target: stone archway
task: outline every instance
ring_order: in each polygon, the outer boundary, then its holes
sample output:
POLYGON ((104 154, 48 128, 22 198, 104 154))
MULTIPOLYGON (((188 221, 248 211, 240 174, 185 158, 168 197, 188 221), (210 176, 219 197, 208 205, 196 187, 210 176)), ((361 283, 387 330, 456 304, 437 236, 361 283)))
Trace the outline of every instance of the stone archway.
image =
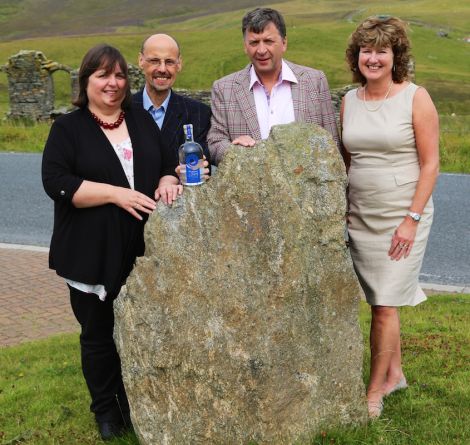
POLYGON ((66 66, 48 59, 41 51, 29 50, 22 50, 10 57, 5 65, 0 69, 7 73, 10 105, 10 110, 6 117, 13 119, 25 119, 37 121, 50 119, 51 113, 54 108, 54 85, 52 75, 53 71, 62 70, 70 73, 71 69, 66 66))

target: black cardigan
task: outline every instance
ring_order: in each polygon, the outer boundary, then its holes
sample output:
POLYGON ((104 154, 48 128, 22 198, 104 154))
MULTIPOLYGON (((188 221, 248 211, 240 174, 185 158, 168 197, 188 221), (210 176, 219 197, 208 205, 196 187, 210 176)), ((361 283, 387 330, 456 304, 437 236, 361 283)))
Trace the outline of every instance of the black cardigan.
MULTIPOLYGON (((143 213, 144 221, 139 221, 126 211, 113 204, 77 209, 71 202, 74 194, 84 180, 92 181, 130 188, 121 164, 112 146, 88 110, 84 108, 60 117, 53 123, 43 154, 42 165, 42 178, 45 191, 54 201, 54 225, 49 257, 49 267, 62 277, 87 284, 103 284, 108 292, 117 292, 129 274, 136 258, 144 253, 143 227, 147 218, 143 213)), ((161 176, 168 174, 175 175, 176 159, 161 141, 158 129, 150 115, 143 109, 134 106, 126 112, 125 120, 133 146, 134 166, 134 188, 152 198, 161 176)))

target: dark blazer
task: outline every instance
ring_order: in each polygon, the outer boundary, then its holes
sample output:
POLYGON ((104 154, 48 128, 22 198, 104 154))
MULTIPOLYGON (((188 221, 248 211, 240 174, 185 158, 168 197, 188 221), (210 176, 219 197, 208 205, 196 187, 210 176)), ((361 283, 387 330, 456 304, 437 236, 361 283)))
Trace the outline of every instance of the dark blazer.
MULTIPOLYGON (((42 164, 42 178, 45 191, 54 201, 54 225, 49 257, 49 266, 62 277, 88 284, 103 284, 108 292, 117 292, 130 272, 136 257, 144 254, 143 228, 146 218, 140 222, 126 211, 113 204, 77 209, 71 202, 74 194, 84 180, 110 184, 116 186, 130 188, 129 183, 114 149, 86 107, 59 117, 53 124, 44 150, 42 164)), ((134 166, 134 188, 152 198, 161 176, 174 173, 176 165, 174 156, 161 144, 159 131, 150 115, 141 108, 134 107, 126 111, 125 120, 133 146, 134 166)))
MULTIPOLYGON (((190 98, 179 95, 172 90, 170 99, 161 130, 162 139, 164 143, 168 145, 175 155, 178 161, 178 150, 180 146, 185 141, 183 127, 184 124, 193 124, 194 140, 202 146, 206 158, 210 163, 210 154, 207 142, 207 134, 210 128, 211 110, 209 106, 203 103, 190 98)), ((143 89, 137 93, 133 95, 133 103, 143 107, 143 89)))

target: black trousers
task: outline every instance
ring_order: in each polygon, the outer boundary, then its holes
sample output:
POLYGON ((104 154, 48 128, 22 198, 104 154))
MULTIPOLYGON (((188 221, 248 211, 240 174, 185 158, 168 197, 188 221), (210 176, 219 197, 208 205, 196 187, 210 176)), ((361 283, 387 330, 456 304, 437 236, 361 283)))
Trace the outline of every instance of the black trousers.
POLYGON ((117 352, 113 337, 114 321, 113 302, 117 295, 107 295, 106 301, 100 301, 97 295, 85 293, 69 286, 71 303, 74 314, 81 326, 80 338, 82 371, 92 399, 90 410, 94 413, 97 422, 125 422, 129 417, 129 406, 122 379, 120 358, 117 352))

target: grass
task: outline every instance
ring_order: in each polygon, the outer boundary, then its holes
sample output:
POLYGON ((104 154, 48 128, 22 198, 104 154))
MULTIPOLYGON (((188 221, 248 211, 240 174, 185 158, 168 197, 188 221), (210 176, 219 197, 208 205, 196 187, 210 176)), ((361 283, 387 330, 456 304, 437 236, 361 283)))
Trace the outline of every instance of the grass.
MULTIPOLYGON (((89 412, 89 396, 80 369, 78 335, 70 335, 57 336, 41 341, 28 343, 15 347, 0 349, 0 359, 2 371, 0 378, 0 445, 30 444, 49 444, 80 445, 100 443, 93 420, 89 412)), ((126 441, 114 441, 114 443, 139 444, 133 435, 131 439, 126 441)))
POLYGON ((42 152, 46 140, 51 126, 47 123, 31 124, 19 122, 2 122, 0 125, 0 151, 11 152, 27 152, 38 153, 42 152))
MULTIPOLYGON (((468 137, 470 126, 470 115, 463 116, 453 115, 440 115, 440 122, 441 127, 440 140, 441 172, 464 173, 470 173, 470 141, 468 137)), ((50 127, 48 123, 42 123, 34 125, 4 121, 0 123, 0 151, 11 152, 26 152, 41 153, 43 149, 50 127)))
MULTIPOLYGON (((470 360, 470 340, 468 330, 470 319, 470 295, 430 296, 429 301, 414 308, 403 308, 401 312, 404 367, 410 387, 387 398, 383 415, 379 420, 360 427, 325 431, 311 440, 311 445, 381 444, 386 445, 442 445, 470 443, 470 371, 468 367, 470 360)), ((88 410, 89 398, 80 370, 78 336, 74 334, 54 337, 41 341, 0 349, 0 360, 2 372, 0 376, 0 445, 24 444, 45 445, 55 444, 84 445, 100 443, 92 417, 88 410)), ((360 323, 366 344, 370 319, 368 306, 361 302, 360 323)), ((137 445, 138 441, 133 434, 123 439, 115 440, 109 444, 137 445)), ((367 352, 364 357, 365 381, 368 377, 369 358, 367 352)))
POLYGON ((457 173, 470 173, 470 140, 469 136, 470 124, 470 115, 463 116, 453 115, 440 116, 440 143, 441 171, 457 173))

